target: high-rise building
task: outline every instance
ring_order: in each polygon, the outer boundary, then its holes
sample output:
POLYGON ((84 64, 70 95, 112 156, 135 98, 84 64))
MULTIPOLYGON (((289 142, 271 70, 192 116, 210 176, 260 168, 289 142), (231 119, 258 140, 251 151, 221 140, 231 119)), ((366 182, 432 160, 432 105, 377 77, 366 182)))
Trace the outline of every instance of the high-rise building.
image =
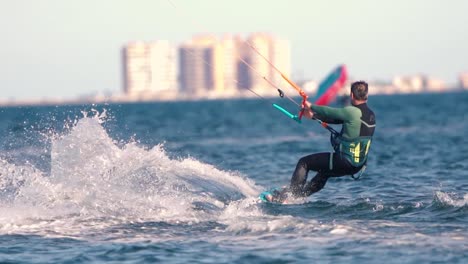
POLYGON ((252 85, 251 76, 252 75, 250 65, 251 52, 252 52, 246 43, 242 42, 241 42, 238 47, 238 57, 236 60, 236 73, 237 83, 236 85, 237 89, 242 90, 249 88, 250 89, 252 85))
POLYGON ((194 38, 190 41, 182 45, 179 49, 179 61, 180 83, 180 90, 188 95, 201 95, 208 92, 221 93, 224 89, 224 67, 223 48, 221 44, 217 39, 207 36, 203 36, 194 38))
POLYGON ((223 64, 224 74, 223 78, 224 84, 224 92, 229 94, 236 92, 239 86, 238 73, 238 66, 240 53, 239 50, 242 41, 239 36, 225 35, 221 40, 223 61, 224 65, 223 64))
POLYGON ((257 92, 263 94, 276 93, 276 91, 270 88, 268 83, 264 80, 265 78, 271 81, 274 85, 281 86, 285 80, 281 76, 270 64, 272 64, 285 75, 289 77, 291 70, 291 63, 290 46, 288 41, 280 39, 265 33, 254 33, 248 37, 245 44, 241 45, 240 54, 243 60, 251 66, 244 65, 246 64, 241 61, 239 65, 238 77, 241 84, 239 88, 248 88, 253 89, 257 92))
POLYGON ((459 77, 460 87, 464 89, 468 90, 468 72, 463 72, 465 73, 461 73, 459 77))
POLYGON ((237 94, 239 90, 247 88, 252 89, 261 94, 269 94, 276 93, 264 79, 268 80, 279 86, 284 82, 280 73, 276 72, 270 64, 271 63, 287 76, 291 73, 290 50, 289 42, 265 33, 256 33, 250 35, 246 41, 236 35, 226 35, 219 39, 211 35, 197 36, 178 47, 178 51, 171 46, 168 41, 157 41, 149 43, 141 42, 129 43, 123 50, 125 94, 139 98, 147 96, 152 97, 163 95, 168 91, 181 92, 186 96, 228 96, 237 94))
POLYGON ((206 47, 197 47, 185 45, 179 49, 179 57, 180 87, 180 91, 187 94, 200 93, 206 89, 213 88, 211 72, 208 68, 205 61, 210 61, 211 55, 210 50, 206 47))
POLYGON ((447 87, 444 81, 440 79, 433 77, 427 77, 425 81, 425 85, 426 91, 431 92, 442 92, 447 90, 447 87))
POLYGON ((124 49, 123 57, 125 85, 124 92, 128 95, 140 95, 144 94, 150 96, 156 96, 161 93, 167 91, 175 91, 177 87, 176 56, 175 48, 167 41, 160 40, 149 43, 141 42, 136 42, 128 44, 124 49))
POLYGON ((425 76, 421 75, 412 75, 408 76, 397 76, 393 78, 393 85, 398 88, 399 92, 404 93, 414 93, 423 92, 425 88, 424 85, 425 80, 425 76))
POLYGON ((267 93, 270 89, 264 79, 264 77, 271 80, 271 67, 267 60, 271 61, 271 55, 272 45, 271 36, 267 34, 263 33, 254 33, 247 38, 247 44, 242 47, 247 50, 245 50, 245 61, 248 62, 253 69, 249 67, 248 74, 248 83, 249 88, 254 90, 260 93, 267 93), (250 44, 253 48, 249 47, 250 44), (266 59, 262 58, 263 55, 266 59))
POLYGON ((176 49, 167 41, 160 40, 155 42, 149 43, 149 57, 150 61, 151 81, 151 86, 150 90, 155 93, 164 91, 169 90, 178 90, 177 79, 177 64, 176 49))
POLYGON ((137 93, 148 90, 150 86, 151 81, 150 72, 150 67, 148 57, 148 52, 147 45, 143 42, 133 42, 124 47, 123 52, 124 85, 124 90, 125 94, 132 94, 137 93))
MULTIPOLYGON (((275 67, 281 71, 286 77, 291 77, 291 52, 290 45, 289 41, 282 39, 276 38, 272 38, 271 59, 271 61, 275 67)), ((285 80, 281 76, 281 75, 276 72, 273 67, 270 67, 271 73, 271 80, 276 84, 281 86, 290 84, 285 84, 285 80)))

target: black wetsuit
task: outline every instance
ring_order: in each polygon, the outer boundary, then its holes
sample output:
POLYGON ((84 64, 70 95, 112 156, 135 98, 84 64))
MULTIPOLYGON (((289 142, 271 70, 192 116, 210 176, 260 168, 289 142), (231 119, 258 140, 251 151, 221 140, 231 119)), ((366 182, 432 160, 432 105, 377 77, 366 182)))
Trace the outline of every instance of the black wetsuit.
POLYGON ((289 190, 297 197, 303 197, 308 196, 322 189, 325 185, 329 177, 336 177, 348 175, 353 175, 360 171, 367 161, 367 155, 371 141, 375 128, 375 116, 372 110, 365 104, 353 105, 342 108, 335 108, 324 106, 319 106, 313 105, 311 108, 317 118, 325 122, 332 124, 344 124, 336 142, 332 142, 335 151, 312 154, 301 158, 298 162, 292 177, 289 190), (306 185, 307 175, 310 170, 317 172, 316 176, 306 185))

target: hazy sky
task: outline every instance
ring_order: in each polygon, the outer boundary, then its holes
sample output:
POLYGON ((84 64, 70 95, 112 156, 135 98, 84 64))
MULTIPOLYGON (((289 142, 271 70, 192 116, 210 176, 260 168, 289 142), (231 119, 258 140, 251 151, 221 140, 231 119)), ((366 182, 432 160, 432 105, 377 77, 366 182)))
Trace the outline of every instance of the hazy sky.
POLYGON ((121 47, 131 40, 147 41, 165 39, 177 44, 201 32, 213 34, 217 36, 226 33, 239 33, 244 35, 261 30, 291 40, 293 76, 321 80, 336 64, 345 63, 352 78, 371 80, 390 80, 395 75, 425 73, 454 84, 459 73, 468 70, 468 1, 460 0, 231 0, 148 0, 0 0, 0 90, 0 99, 13 98, 71 97, 102 91, 116 92, 122 89, 121 47))

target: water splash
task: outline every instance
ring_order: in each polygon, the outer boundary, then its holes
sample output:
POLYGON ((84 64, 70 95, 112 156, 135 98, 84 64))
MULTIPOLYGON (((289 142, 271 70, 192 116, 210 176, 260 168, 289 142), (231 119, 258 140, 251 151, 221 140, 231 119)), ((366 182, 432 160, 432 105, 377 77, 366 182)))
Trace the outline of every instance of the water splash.
POLYGON ((0 171, 0 208, 2 212, 0 222, 9 223, 30 218, 53 219, 74 216, 89 218, 112 217, 131 219, 150 219, 156 221, 207 221, 215 219, 230 202, 258 195, 259 189, 254 183, 235 172, 226 172, 192 158, 170 159, 161 144, 149 149, 133 141, 125 144, 121 147, 110 137, 102 126, 104 115, 96 113, 90 118, 84 113, 84 117, 75 122, 68 133, 54 137, 51 141, 51 169, 49 174, 34 168, 31 164, 17 165, 1 159, 2 165, 0 171))
POLYGON ((457 198, 457 196, 458 195, 445 193, 441 191, 437 191, 435 194, 435 201, 443 205, 446 205, 456 207, 461 207, 468 206, 468 193, 463 196, 463 198, 457 198))

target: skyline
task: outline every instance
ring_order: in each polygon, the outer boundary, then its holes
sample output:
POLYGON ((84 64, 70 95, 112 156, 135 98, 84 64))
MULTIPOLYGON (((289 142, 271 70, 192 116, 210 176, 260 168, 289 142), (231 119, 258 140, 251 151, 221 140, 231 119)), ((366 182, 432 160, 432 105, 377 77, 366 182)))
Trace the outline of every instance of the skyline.
POLYGON ((280 85, 283 81, 281 75, 277 73, 271 65, 280 69, 282 74, 290 76, 290 46, 288 41, 278 38, 271 34, 261 32, 248 35, 246 39, 233 35, 227 35, 220 38, 214 38, 210 35, 194 37, 178 45, 171 45, 167 41, 139 42, 128 43, 123 49, 122 60, 124 71, 125 86, 123 90, 125 94, 135 96, 139 94, 152 94, 156 97, 159 93, 170 92, 183 92, 189 94, 199 94, 210 90, 219 94, 231 94, 240 89, 255 89, 259 94, 263 90, 268 89, 265 80, 280 85))
POLYGON ((18 99, 57 97, 67 98, 102 92, 120 92, 123 86, 120 51, 123 46, 130 41, 168 40, 176 45, 198 34, 208 33, 218 37, 224 34, 248 34, 252 32, 266 31, 291 41, 292 77, 296 79, 309 79, 320 80, 337 64, 346 63, 351 77, 368 80, 390 80, 393 76, 423 73, 439 78, 450 84, 456 82, 459 73, 468 71, 468 33, 463 26, 468 24, 468 3, 460 0, 451 1, 449 6, 443 1, 373 1, 361 0, 350 3, 341 1, 295 1, 293 6, 283 1, 179 1, 175 0, 143 1, 31 1, 22 0, 3 4, 0 13, 3 34, 0 67, 1 99, 13 98, 18 99))

